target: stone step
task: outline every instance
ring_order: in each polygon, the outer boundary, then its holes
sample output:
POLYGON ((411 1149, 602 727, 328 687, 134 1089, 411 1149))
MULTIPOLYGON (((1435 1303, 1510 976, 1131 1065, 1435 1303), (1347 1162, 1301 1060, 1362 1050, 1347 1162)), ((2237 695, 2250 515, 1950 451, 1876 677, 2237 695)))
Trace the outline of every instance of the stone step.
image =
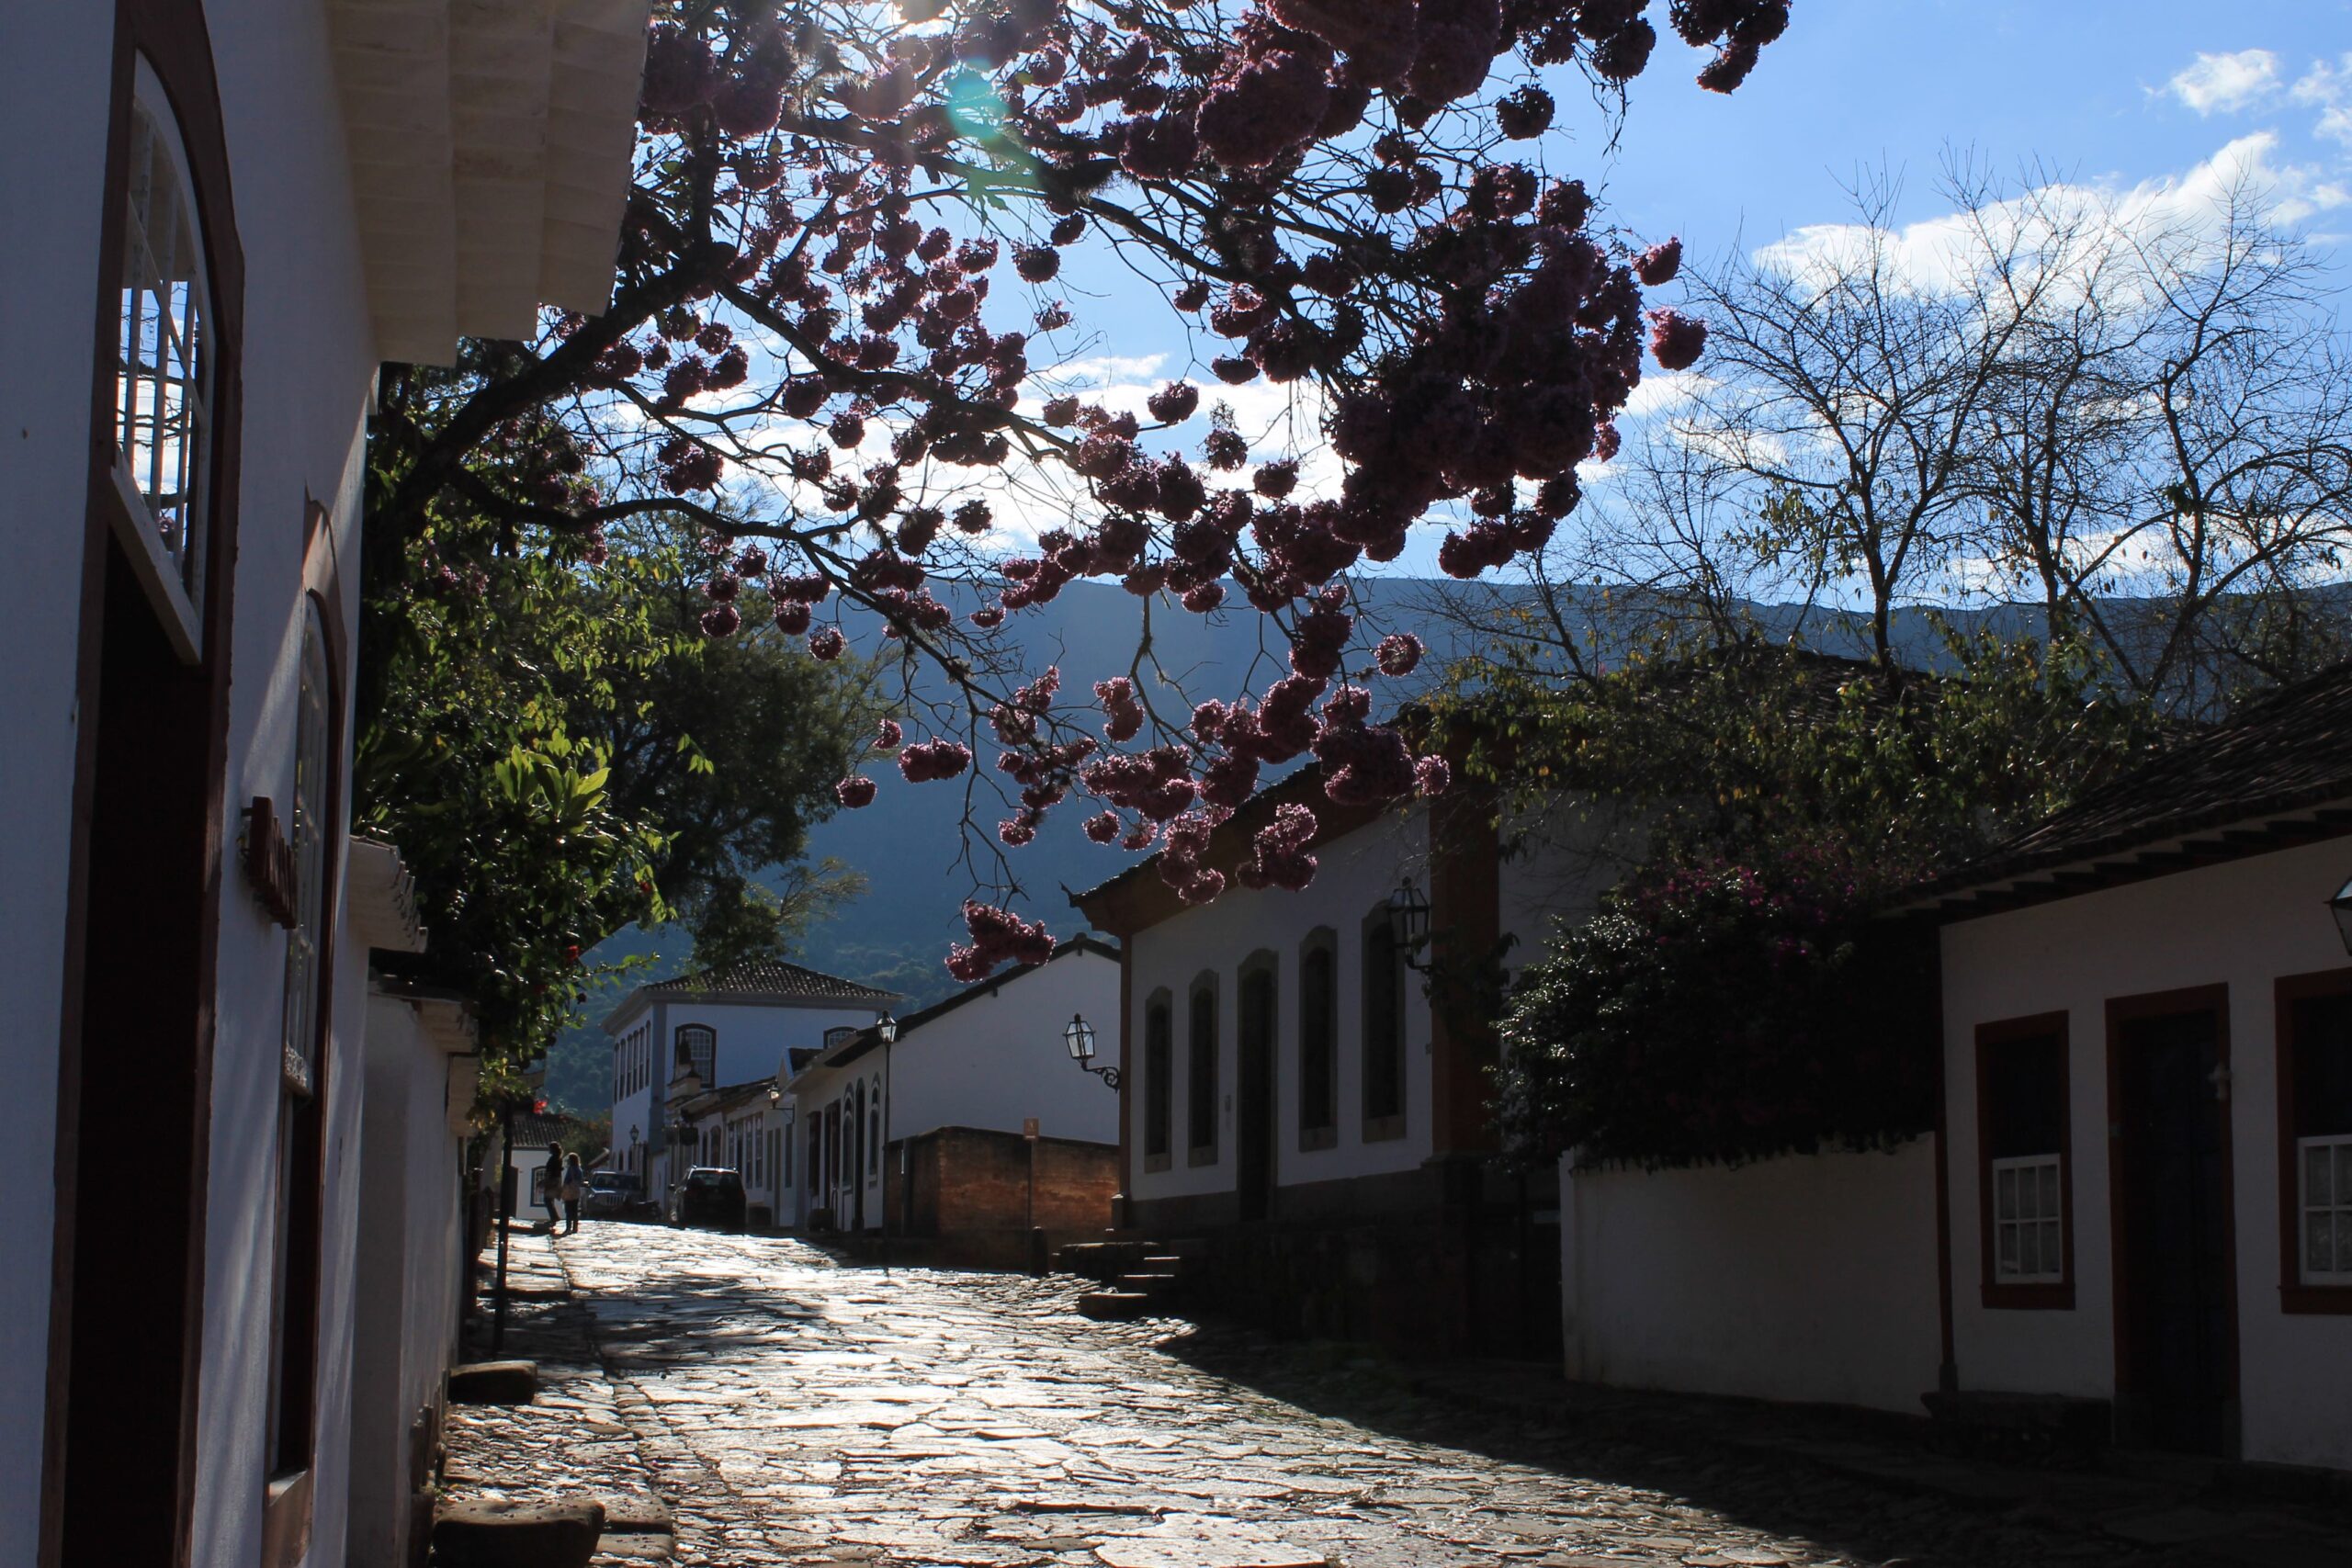
POLYGON ((436 1511, 431 1540, 435 1568, 585 1568, 598 1549, 605 1514, 599 1502, 531 1503, 495 1499, 471 1499, 443 1504, 436 1511))
POLYGON ((1122 1275, 1117 1282, 1121 1290, 1156 1295, 1164 1294, 1171 1291, 1181 1282, 1178 1275, 1172 1272, 1134 1272, 1122 1275))
POLYGON ((1152 1303, 1152 1297, 1140 1292, 1122 1291, 1097 1291, 1087 1292, 1080 1297, 1079 1309, 1081 1314, 1096 1320, 1122 1321, 1146 1315, 1152 1303))
POLYGON ((1169 1254, 1148 1256, 1143 1260, 1145 1269, 1151 1271, 1177 1272, 1181 1270, 1186 1260, 1182 1255, 1169 1254))
POLYGON ((448 1396, 452 1403, 480 1404, 529 1404, 536 1395, 538 1381, 537 1368, 534 1361, 517 1359, 478 1362, 453 1367, 448 1373, 448 1396))

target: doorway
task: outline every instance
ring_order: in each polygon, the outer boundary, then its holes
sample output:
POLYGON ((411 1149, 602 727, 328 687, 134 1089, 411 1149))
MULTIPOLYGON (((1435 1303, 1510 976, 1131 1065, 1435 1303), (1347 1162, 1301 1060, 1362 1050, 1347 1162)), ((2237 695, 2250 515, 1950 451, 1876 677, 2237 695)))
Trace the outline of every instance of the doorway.
POLYGON ((1237 1108, 1237 1190, 1239 1218, 1244 1224, 1265 1220, 1271 1213, 1274 1168, 1274 1066, 1277 1035, 1276 987, 1272 957, 1252 960, 1240 976, 1238 993, 1238 1012, 1237 1108))
POLYGON ((2233 1456, 2237 1447, 2233 1249, 2230 1209, 2226 989, 2218 986, 2109 1004, 2118 1440, 2189 1453, 2233 1456))

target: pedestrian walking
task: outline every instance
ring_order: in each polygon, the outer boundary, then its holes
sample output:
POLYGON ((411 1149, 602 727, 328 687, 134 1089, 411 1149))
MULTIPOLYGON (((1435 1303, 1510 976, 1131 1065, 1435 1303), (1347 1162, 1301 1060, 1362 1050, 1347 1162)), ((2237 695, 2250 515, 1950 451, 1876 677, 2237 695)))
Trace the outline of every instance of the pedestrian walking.
POLYGON ((561 1172, 561 1194, 567 1221, 566 1235, 579 1231, 585 1188, 585 1175, 579 1156, 575 1153, 567 1156, 561 1172))
POLYGON ((540 1183, 540 1201, 548 1212, 549 1230, 553 1232, 560 1222, 561 1217, 557 1205, 560 1200, 565 1155, 563 1147, 559 1144, 550 1145, 547 1161, 542 1169, 540 1183))

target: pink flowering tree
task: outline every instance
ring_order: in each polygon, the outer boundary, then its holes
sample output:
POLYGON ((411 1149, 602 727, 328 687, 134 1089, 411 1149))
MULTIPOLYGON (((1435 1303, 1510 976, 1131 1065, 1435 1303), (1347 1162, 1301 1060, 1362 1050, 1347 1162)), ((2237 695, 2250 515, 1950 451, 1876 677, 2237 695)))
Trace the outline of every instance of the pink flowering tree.
MULTIPOLYGON (((1676 370, 1700 356, 1704 326, 1643 299, 1677 274, 1680 247, 1612 238, 1579 180, 1554 171, 1553 84, 1580 79, 1612 103, 1649 62, 1660 22, 1711 54, 1697 85, 1728 93, 1788 23, 1789 0, 662 0, 647 49, 637 161, 612 306, 598 317, 550 316, 537 342, 472 345, 458 378, 390 377, 378 423, 370 536, 390 552, 453 513, 492 521, 507 548, 546 542, 593 569, 616 528, 686 528, 701 544, 704 631, 721 638, 764 619, 824 661, 875 626, 906 673, 900 724, 876 738, 869 765, 962 790, 973 823, 984 779, 1006 802, 951 966, 964 977, 1044 952, 1046 931, 1004 912, 1016 852, 1052 811, 1076 800, 1098 842, 1163 850, 1162 871, 1187 901, 1215 898, 1227 878, 1202 860, 1210 829, 1272 769, 1313 754, 1335 802, 1374 803, 1444 787, 1448 769, 1384 721, 1374 691, 1415 668, 1419 644, 1361 623, 1349 574, 1400 556, 1414 527, 1441 529, 1440 566, 1467 580, 1539 550, 1578 502, 1577 465, 1616 449, 1615 420, 1650 361, 1676 370), (1067 258, 1111 253, 1211 342, 1204 380, 1171 380, 1136 413, 1035 382, 1098 331, 1056 288, 1067 258), (1076 673, 1013 668, 1000 632, 1081 578, 1120 582, 1144 610, 1127 668, 1076 673), (1259 615, 1288 667, 1260 689, 1190 694, 1152 659, 1152 615, 1259 615), (1293 388, 1336 477, 1309 487, 1295 454, 1258 453, 1218 394, 1253 383, 1293 388), (1008 532, 1007 495, 1048 493, 1054 525, 1008 532)), ((1312 877, 1313 813, 1295 807, 1261 831, 1243 879, 1294 887, 1312 877)), ((875 798, 870 771, 838 784, 845 808, 875 798)))

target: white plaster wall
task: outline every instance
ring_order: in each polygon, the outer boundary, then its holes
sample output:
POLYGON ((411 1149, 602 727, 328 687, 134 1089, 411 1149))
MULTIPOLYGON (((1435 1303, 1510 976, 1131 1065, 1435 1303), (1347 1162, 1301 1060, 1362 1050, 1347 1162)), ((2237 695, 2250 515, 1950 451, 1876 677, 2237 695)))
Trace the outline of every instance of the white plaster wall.
POLYGON ((75 692, 93 347, 113 16, 112 5, 43 6, 0 5, 0 141, 16 152, 0 161, 0 272, 8 294, 0 316, 0 535, 8 557, 0 577, 0 918, 15 938, 0 946, 0 1056, 15 1109, 0 1144, 0 1247, 13 1265, 0 1273, 0 1563, 32 1562, 36 1553, 49 1351, 58 1062, 76 726, 75 692))
POLYGON ((356 1304, 352 1321, 353 1376, 348 1561, 357 1568, 396 1568, 408 1562, 406 1475, 410 1420, 439 1393, 441 1378, 457 1349, 462 1244, 460 1143, 448 1125, 448 1058, 420 1028, 413 1008, 400 999, 375 995, 368 1001, 361 1167, 367 1204, 356 1228, 356 1304))
POLYGON ((1571 1377, 1623 1386, 1860 1405, 1920 1415, 1919 1395, 1936 1387, 1939 1342, 1932 1140, 1919 1139, 1891 1153, 1790 1156, 1747 1167, 1662 1171, 1562 1169, 1563 1305, 1566 1370, 1571 1377))
MULTIPOLYGON (((357 538, 365 412, 376 366, 322 9, 306 0, 216 0, 206 7, 220 88, 246 274, 243 437, 225 837, 234 842, 237 812, 253 795, 290 797, 295 698, 303 625, 302 551, 306 502, 315 499, 328 510, 346 626, 356 626, 357 538)), ((257 1557, 263 1486, 285 938, 233 871, 223 879, 206 1267, 207 1292, 193 1554, 196 1562, 248 1562, 257 1557)), ((341 1561, 346 1431, 364 984, 344 942, 326 1052, 325 1231, 312 1562, 341 1561)))
POLYGON ((1145 1200, 1231 1190, 1236 1181, 1234 1089, 1238 1077, 1238 1003, 1239 965, 1260 949, 1275 953, 1278 1021, 1274 1127, 1276 1184, 1290 1185, 1417 1168, 1431 1153, 1430 1011, 1417 979, 1405 987, 1406 1135, 1367 1143, 1363 1137, 1362 932, 1363 921, 1408 874, 1425 888, 1429 884, 1427 815, 1419 807, 1382 818, 1322 848, 1317 879, 1306 891, 1230 889, 1213 904, 1184 911, 1134 934, 1129 942, 1133 969, 1127 1032, 1136 1078, 1128 1098, 1134 1144, 1129 1195, 1145 1200), (1338 1136, 1334 1147, 1305 1153, 1298 1148, 1298 953, 1308 933, 1327 926, 1337 933, 1338 1136), (1219 1140, 1216 1164, 1190 1167, 1184 1146, 1189 997, 1192 981, 1204 969, 1217 976, 1219 1140), (1171 1168, 1155 1173, 1144 1170, 1146 1096, 1142 1074, 1146 1009, 1152 993, 1165 987, 1172 999, 1171 1168))
POLYGON ((2352 1316, 2290 1315, 2281 1312, 2273 984, 2277 976, 2345 968, 2347 956, 2323 906, 2352 869, 2352 844, 2338 841, 2247 859, 1951 926, 1942 934, 1956 1359, 1962 1388, 2109 1395, 2113 1392, 2113 1299, 2107 1140, 2106 999, 2220 982, 2228 986, 2233 1077, 2230 1111, 2244 1458, 2352 1468, 2352 1316), (1980 1022, 2064 1010, 2069 1016, 2075 1293, 2073 1311, 1987 1310, 1982 1305, 1973 1031, 1980 1022))
POLYGON ((1071 1059, 1062 1034, 1075 1012, 1097 1027, 1096 1067, 1122 1068, 1116 1027, 1120 976, 1116 959, 1078 948, 903 1034, 889 1053, 888 1080, 896 1097, 888 1134, 895 1141, 951 1125, 1019 1134, 1027 1119, 1037 1119, 1041 1136, 1116 1143, 1119 1096, 1071 1059))

